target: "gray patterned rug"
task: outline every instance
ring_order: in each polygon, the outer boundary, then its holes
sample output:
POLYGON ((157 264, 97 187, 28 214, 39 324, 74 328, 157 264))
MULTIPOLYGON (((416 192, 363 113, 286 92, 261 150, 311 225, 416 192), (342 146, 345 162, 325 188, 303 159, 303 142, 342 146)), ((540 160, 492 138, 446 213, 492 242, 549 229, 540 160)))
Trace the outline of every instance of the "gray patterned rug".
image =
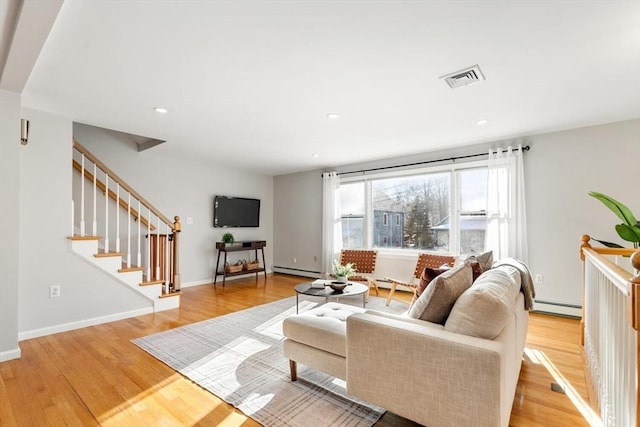
MULTIPOLYGON (((132 340, 138 346, 212 393, 241 410, 245 414, 265 426, 298 426, 302 427, 327 426, 371 426, 383 415, 384 409, 358 400, 346 394, 343 381, 301 365, 298 370, 298 382, 290 381, 288 360, 282 356, 282 319, 296 312, 295 296, 285 299, 156 334, 132 340)), ((384 305, 384 299, 370 296, 367 308, 396 313, 406 311, 407 305, 394 301, 389 308, 384 305)), ((300 311, 311 309, 319 304, 319 299, 300 299, 300 311)), ((362 303, 359 298, 353 300, 354 305, 362 303)), ((350 303, 351 299, 345 298, 339 302, 350 303)))

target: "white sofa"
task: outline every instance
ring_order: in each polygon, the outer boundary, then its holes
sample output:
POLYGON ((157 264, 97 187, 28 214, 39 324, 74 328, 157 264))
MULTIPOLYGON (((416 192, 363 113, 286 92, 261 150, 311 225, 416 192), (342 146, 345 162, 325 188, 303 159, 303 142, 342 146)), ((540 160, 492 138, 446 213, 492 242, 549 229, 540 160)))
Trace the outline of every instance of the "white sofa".
MULTIPOLYGON (((402 315, 393 315, 341 304, 331 303, 309 312, 287 318, 283 325, 285 335, 284 354, 290 359, 293 379, 298 362, 346 380, 348 393, 426 426, 508 426, 522 359, 528 324, 528 313, 524 307, 531 308, 532 292, 521 292, 521 278, 529 273, 509 265, 503 265, 485 272, 467 289, 457 296, 445 322, 439 324, 402 315)), ((529 275, 525 283, 531 287, 529 275)))

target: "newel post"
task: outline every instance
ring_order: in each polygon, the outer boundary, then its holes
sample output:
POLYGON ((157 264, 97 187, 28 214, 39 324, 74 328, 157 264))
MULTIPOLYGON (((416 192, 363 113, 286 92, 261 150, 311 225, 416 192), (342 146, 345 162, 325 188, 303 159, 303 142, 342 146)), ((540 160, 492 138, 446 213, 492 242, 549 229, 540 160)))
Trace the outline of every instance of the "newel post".
POLYGON ((628 299, 629 303, 628 310, 630 324, 636 331, 640 331, 640 249, 632 255, 630 259, 632 265, 635 270, 635 276, 629 280, 630 282, 630 293, 628 299))
POLYGON ((591 248, 591 245, 589 244, 590 236, 585 234, 581 236, 582 242, 580 246, 580 252, 579 254, 582 261, 582 293, 581 300, 582 310, 582 314, 580 322, 580 343, 582 347, 584 347, 585 341, 585 287, 586 283, 585 258, 583 249, 587 248, 591 248))
POLYGON ((181 281, 180 277, 179 264, 179 234, 181 231, 181 225, 179 216, 175 216, 174 219, 173 230, 174 234, 173 243, 173 278, 174 292, 180 291, 181 281))

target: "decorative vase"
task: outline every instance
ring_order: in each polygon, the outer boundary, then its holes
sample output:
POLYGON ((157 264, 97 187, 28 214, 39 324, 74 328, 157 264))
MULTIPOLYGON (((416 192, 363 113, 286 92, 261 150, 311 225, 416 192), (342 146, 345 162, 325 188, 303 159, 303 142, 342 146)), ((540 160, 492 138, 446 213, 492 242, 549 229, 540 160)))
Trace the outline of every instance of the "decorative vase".
POLYGON ((348 279, 346 276, 337 276, 336 279, 337 282, 343 283, 347 283, 348 279))

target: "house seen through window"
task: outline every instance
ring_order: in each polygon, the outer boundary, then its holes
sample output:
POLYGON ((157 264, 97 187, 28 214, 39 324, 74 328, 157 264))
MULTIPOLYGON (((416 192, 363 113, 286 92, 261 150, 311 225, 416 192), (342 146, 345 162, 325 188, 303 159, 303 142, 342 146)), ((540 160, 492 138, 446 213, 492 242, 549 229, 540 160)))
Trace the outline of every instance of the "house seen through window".
POLYGON ((342 182, 340 189, 343 248, 390 248, 437 251, 451 253, 462 253, 483 252, 485 243, 487 192, 487 167, 483 167, 451 168, 431 172, 427 171, 411 175, 384 177, 377 179, 370 177, 365 181, 342 182))

